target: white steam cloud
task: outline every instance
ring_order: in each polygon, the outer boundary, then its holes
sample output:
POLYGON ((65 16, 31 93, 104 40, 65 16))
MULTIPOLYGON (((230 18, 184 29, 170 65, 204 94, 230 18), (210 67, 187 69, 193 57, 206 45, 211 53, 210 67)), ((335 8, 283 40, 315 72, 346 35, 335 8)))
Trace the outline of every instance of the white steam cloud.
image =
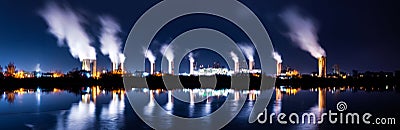
POLYGON ((112 63, 123 63, 125 59, 125 57, 123 53, 121 51, 121 47, 122 43, 120 38, 116 35, 121 32, 121 29, 119 25, 112 17, 108 16, 100 16, 99 19, 102 27, 101 29, 101 33, 99 37, 99 40, 101 44, 101 51, 104 55, 108 55, 112 63))
POLYGON ((230 54, 232 58, 233 61, 235 62, 239 62, 239 59, 237 55, 232 51, 231 50, 230 54))
POLYGON ((189 60, 190 62, 194 62, 195 61, 194 58, 193 53, 189 53, 188 58, 189 56, 189 60))
POLYGON ((147 50, 146 48, 143 48, 143 53, 148 60, 149 60, 151 64, 154 63, 155 63, 156 58, 153 54, 151 50, 147 50))
POLYGON ((247 57, 249 61, 254 61, 254 56, 253 58, 254 52, 254 51, 253 47, 246 45, 241 45, 239 46, 244 53, 246 57, 247 57))
POLYGON ((275 51, 272 53, 274 59, 279 63, 282 63, 282 59, 280 54, 279 56, 279 53, 275 51))
POLYGON ((41 71, 40 64, 36 64, 35 69, 36 72, 40 72, 41 71))
POLYGON ((317 31, 318 30, 311 18, 308 18, 300 15, 298 11, 299 10, 293 9, 295 8, 291 8, 281 13, 281 17, 284 22, 288 27, 290 31, 289 35, 292 41, 296 43, 300 48, 310 53, 313 57, 318 58, 322 56, 326 56, 325 50, 320 46, 318 42, 317 31))
POLYGON ((66 6, 61 6, 54 3, 48 3, 43 9, 39 11, 39 15, 45 20, 49 27, 49 32, 55 36, 58 40, 58 45, 62 47, 65 43, 69 47, 69 51, 74 58, 79 58, 81 62, 84 59, 96 59, 96 53, 95 48, 90 45, 91 40, 85 31, 82 25, 83 23, 82 17, 77 13, 68 7, 66 6))
POLYGON ((167 60, 171 62, 172 60, 173 62, 174 57, 173 50, 172 46, 167 46, 169 45, 166 44, 162 45, 162 46, 160 50, 160 53, 164 54, 162 55, 165 56, 167 60))

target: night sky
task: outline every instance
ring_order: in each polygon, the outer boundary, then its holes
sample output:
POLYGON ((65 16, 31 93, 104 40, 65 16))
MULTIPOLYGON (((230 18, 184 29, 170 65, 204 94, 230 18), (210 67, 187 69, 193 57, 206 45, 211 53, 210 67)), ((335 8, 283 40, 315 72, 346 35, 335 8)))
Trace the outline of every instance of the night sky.
MULTIPOLYGON (((317 22, 319 42, 326 52, 329 71, 333 64, 339 64, 342 71, 350 72, 354 69, 362 71, 389 71, 400 70, 400 50, 400 4, 393 0, 333 0, 329 1, 313 0, 242 0, 241 2, 250 8, 259 18, 266 28, 269 34, 276 51, 282 55, 284 65, 294 68, 303 73, 317 72, 317 60, 294 44, 287 35, 288 29, 284 24, 279 16, 281 12, 290 7, 296 7, 305 15, 311 17, 317 22)), ((40 16, 37 11, 43 8, 47 1, 11 0, 13 1, 1 0, 0 5, 0 65, 3 66, 13 61, 20 70, 33 71, 36 65, 40 63, 42 71, 51 71, 58 70, 66 72, 81 66, 79 60, 72 57, 66 46, 58 47, 56 38, 48 32, 48 26, 40 16)), ((121 26, 123 32, 119 34, 124 43, 130 30, 138 18, 148 9, 160 1, 152 0, 124 1, 96 0, 72 0, 66 1, 59 0, 55 2, 66 4, 83 15, 86 20, 85 28, 93 41, 92 45, 96 48, 98 65, 99 69, 110 69, 110 60, 100 52, 98 38, 100 25, 96 20, 99 15, 112 15, 121 26)), ((213 16, 201 14, 194 14, 176 19, 165 26, 156 36, 152 45, 155 48, 167 43, 183 32, 196 28, 212 28, 228 34, 236 43, 249 43, 247 36, 233 24, 223 19, 213 16)), ((211 64, 220 58, 206 58, 217 55, 214 53, 207 53, 207 51, 195 51, 198 64, 211 64)), ((182 71, 186 71, 187 60, 181 62, 182 71)), ((158 59, 162 58, 159 51, 154 50, 158 59)))

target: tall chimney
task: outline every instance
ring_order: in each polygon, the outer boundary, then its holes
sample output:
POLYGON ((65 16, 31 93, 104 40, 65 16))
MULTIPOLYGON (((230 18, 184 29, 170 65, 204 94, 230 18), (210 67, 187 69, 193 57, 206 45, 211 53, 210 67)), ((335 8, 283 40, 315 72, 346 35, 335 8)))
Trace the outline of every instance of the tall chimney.
POLYGON ((92 77, 97 77, 97 64, 96 60, 92 60, 92 77))
POLYGON ((190 60, 190 73, 191 75, 194 74, 194 60, 190 60))
POLYGON ((169 74, 174 75, 174 62, 173 61, 169 61, 168 72, 169 74))
POLYGON ((88 59, 83 59, 82 64, 82 70, 89 71, 90 71, 90 60, 88 59))
POLYGON ((234 63, 235 67, 234 65, 234 71, 235 73, 239 73, 239 69, 240 65, 238 61, 235 61, 234 63))
POLYGON ((282 63, 278 62, 277 63, 277 75, 276 73, 277 76, 281 74, 282 67, 282 63))
POLYGON ((156 72, 155 69, 155 63, 151 63, 150 66, 150 73, 151 75, 155 73, 156 72))
POLYGON ((121 72, 124 73, 125 69, 124 66, 124 62, 121 62, 120 65, 121 72))
POLYGON ((318 65, 319 73, 318 77, 325 78, 326 76, 326 58, 327 57, 323 56, 319 58, 318 59, 318 65))
POLYGON ((249 71, 252 71, 254 67, 255 62, 253 61, 249 61, 249 71))
POLYGON ((118 70, 118 64, 116 62, 112 62, 111 65, 111 72, 114 73, 118 70))

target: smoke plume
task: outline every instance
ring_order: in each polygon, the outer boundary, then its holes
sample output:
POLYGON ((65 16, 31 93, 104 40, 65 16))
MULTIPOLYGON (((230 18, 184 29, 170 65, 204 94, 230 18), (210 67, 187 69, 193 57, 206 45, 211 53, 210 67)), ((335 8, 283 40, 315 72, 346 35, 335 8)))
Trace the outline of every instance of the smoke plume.
POLYGON ((274 51, 272 54, 274 59, 279 63, 282 63, 282 59, 278 52, 274 51))
POLYGON ((189 61, 192 62, 196 61, 194 60, 193 53, 189 53, 188 58, 189 56, 189 61))
POLYGON ((246 57, 247 57, 249 61, 254 61, 254 56, 253 58, 254 52, 254 51, 253 47, 246 45, 241 45, 239 46, 244 53, 246 57))
POLYGON ((326 56, 325 50, 320 46, 318 42, 317 31, 318 30, 314 23, 312 19, 307 17, 301 16, 297 10, 293 8, 290 8, 282 13, 281 16, 282 19, 289 29, 290 30, 289 35, 292 41, 296 43, 300 48, 310 53, 313 57, 318 58, 322 56, 326 56))
POLYGON ((41 71, 40 64, 36 64, 35 69, 36 72, 40 72, 41 71))
POLYGON ((101 33, 99 37, 99 40, 101 44, 101 51, 104 55, 108 55, 112 63, 120 63, 124 62, 125 58, 124 54, 122 54, 121 50, 121 46, 122 44, 121 39, 116 35, 121 32, 121 29, 119 25, 112 17, 108 16, 100 16, 99 19, 102 27, 101 29, 101 33))
POLYGON ((233 61, 235 62, 239 62, 239 59, 237 55, 232 51, 231 50, 230 54, 232 58, 233 61))
POLYGON ((154 63, 155 63, 156 58, 153 54, 151 50, 147 50, 146 48, 143 48, 143 53, 148 60, 149 60, 151 64, 154 63))
POLYGON ((39 15, 45 20, 49 27, 48 31, 55 36, 58 40, 58 45, 62 47, 65 43, 69 47, 69 51, 74 58, 79 58, 81 62, 84 59, 96 59, 96 55, 95 48, 90 45, 91 40, 85 31, 82 25, 83 23, 82 17, 76 12, 66 6, 61 6, 54 3, 48 3, 43 9, 39 11, 39 15))
POLYGON ((167 60, 171 62, 172 60, 173 62, 174 57, 173 50, 172 46, 167 46, 169 45, 165 44, 161 47, 160 52, 161 54, 162 52, 163 56, 164 56, 168 59, 167 60))

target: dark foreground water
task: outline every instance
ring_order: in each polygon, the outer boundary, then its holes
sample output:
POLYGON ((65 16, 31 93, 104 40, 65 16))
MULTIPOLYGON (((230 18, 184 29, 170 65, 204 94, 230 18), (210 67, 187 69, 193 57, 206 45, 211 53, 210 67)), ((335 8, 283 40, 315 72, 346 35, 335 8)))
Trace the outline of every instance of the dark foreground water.
MULTIPOLYGON (((261 124, 257 122, 249 124, 248 119, 255 101, 258 97, 258 91, 244 91, 222 90, 218 91, 206 90, 176 90, 172 91, 137 89, 128 91, 120 90, 109 91, 101 90, 97 87, 84 88, 87 93, 73 93, 68 91, 56 89, 50 90, 43 90, 39 89, 31 90, 22 89, 11 91, 3 92, 0 103, 0 129, 102 129, 152 129, 148 125, 141 120, 130 105, 126 93, 148 97, 141 103, 144 103, 139 111, 144 113, 147 117, 146 119, 156 121, 161 120, 167 122, 161 124, 162 127, 169 128, 175 123, 168 123, 169 117, 153 117, 158 112, 154 109, 157 103, 168 113, 182 117, 200 117, 208 115, 222 106, 224 102, 233 102, 232 109, 238 109, 241 105, 234 105, 243 98, 245 102, 239 114, 227 125, 222 129, 325 129, 329 130, 344 129, 400 129, 400 94, 392 87, 383 88, 370 90, 359 88, 348 87, 304 90, 281 87, 272 90, 273 94, 267 109, 267 113, 285 113, 288 115, 291 113, 316 113, 317 118, 321 118, 320 114, 329 110, 335 112, 339 112, 336 106, 338 102, 343 101, 347 104, 347 109, 343 112, 350 113, 370 113, 374 116, 370 117, 371 125, 362 124, 362 118, 359 125, 352 124, 331 124, 327 121, 321 124, 290 124, 284 125, 277 122, 275 116, 271 125, 267 119, 267 123, 261 124), (371 123, 375 122, 375 118, 395 118, 395 124, 378 125, 371 123), (173 98, 172 93, 180 98, 173 98), (186 99, 189 103, 181 102, 186 99), (148 99, 156 99, 153 102, 148 99), (248 96, 242 96, 248 94, 248 96)), ((213 124, 213 121, 204 123, 204 128, 207 129, 207 124, 213 124)), ((323 119, 327 120, 327 116, 323 119)))

